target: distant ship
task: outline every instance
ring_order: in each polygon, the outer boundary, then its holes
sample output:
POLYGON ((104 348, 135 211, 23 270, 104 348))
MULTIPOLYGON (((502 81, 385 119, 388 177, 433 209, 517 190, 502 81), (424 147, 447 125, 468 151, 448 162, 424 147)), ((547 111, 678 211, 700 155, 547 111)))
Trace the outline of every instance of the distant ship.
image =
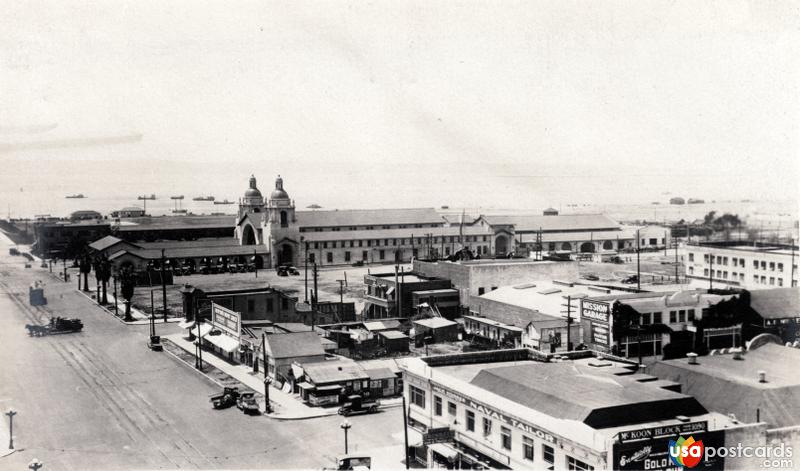
POLYGON ((179 214, 185 214, 189 211, 186 209, 174 209, 173 208, 172 213, 179 214))
POLYGON ((183 200, 184 198, 184 196, 183 195, 180 195, 176 196, 171 196, 170 198, 173 200, 183 200))
POLYGON ((705 203, 703 199, 701 199, 689 198, 687 202, 689 204, 701 204, 705 203))
POLYGON ((137 200, 155 200, 157 199, 154 193, 149 196, 145 195, 141 196, 138 196, 137 200))
POLYGON ((193 201, 215 201, 215 197, 213 196, 200 196, 193 198, 193 201))
POLYGON ((226 199, 222 201, 214 201, 214 204, 217 205, 224 205, 235 204, 235 203, 226 199))
POLYGON ((70 195, 69 195, 64 198, 71 199, 82 199, 87 197, 81 193, 80 194, 70 195))

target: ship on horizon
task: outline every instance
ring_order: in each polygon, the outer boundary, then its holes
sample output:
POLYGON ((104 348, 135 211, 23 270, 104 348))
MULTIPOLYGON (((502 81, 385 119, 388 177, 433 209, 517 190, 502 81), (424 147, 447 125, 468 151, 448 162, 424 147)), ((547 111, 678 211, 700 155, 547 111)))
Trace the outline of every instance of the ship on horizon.
POLYGON ((148 196, 146 195, 138 196, 137 200, 155 200, 157 199, 155 195, 156 194, 152 194, 148 196))
POLYGON ((214 204, 217 205, 224 205, 235 204, 235 203, 226 199, 222 201, 214 201, 214 204))
POLYGON ((208 196, 198 196, 193 198, 193 201, 215 201, 215 197, 210 195, 208 196))
POLYGON ((68 195, 64 198, 69 199, 82 199, 87 197, 84 194, 80 193, 79 194, 69 195, 68 195))

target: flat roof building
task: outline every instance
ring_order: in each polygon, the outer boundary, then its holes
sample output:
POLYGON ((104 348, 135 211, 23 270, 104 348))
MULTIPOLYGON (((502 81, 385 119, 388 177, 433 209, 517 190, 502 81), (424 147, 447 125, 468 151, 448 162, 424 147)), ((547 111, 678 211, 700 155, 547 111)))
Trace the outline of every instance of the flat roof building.
POLYGON ((734 286, 751 290, 798 286, 798 249, 797 245, 732 242, 706 242, 690 244, 685 247, 685 273, 687 277, 709 280, 712 285, 717 287, 734 286))

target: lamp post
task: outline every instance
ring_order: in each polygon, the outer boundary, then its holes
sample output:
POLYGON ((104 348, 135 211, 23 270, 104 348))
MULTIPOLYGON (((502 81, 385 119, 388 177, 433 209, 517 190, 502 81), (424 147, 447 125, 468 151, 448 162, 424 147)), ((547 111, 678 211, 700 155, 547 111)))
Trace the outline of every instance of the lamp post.
POLYGON ((264 384, 265 398, 265 413, 268 414, 272 412, 271 407, 269 389, 272 379, 270 378, 265 370, 264 384))
POLYGON ((345 419, 340 425, 340 428, 344 430, 345 455, 346 454, 348 454, 348 432, 352 425, 349 421, 350 420, 345 419))
POLYGON ((12 450, 14 449, 13 436, 13 418, 17 413, 14 409, 10 409, 5 413, 9 418, 9 449, 12 450))
POLYGON ((117 277, 115 274, 113 277, 114 290, 115 310, 115 316, 118 316, 118 304, 117 283, 117 277))
POLYGON ((195 366, 197 369, 202 371, 202 342, 200 326, 200 321, 201 321, 196 312, 195 319, 197 327, 196 356, 196 364, 195 366))

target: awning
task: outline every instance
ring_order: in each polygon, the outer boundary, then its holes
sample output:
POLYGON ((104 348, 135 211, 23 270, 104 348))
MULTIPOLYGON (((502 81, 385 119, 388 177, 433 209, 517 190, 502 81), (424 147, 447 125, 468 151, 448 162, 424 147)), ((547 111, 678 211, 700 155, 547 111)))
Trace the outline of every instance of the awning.
MULTIPOLYGON (((200 337, 204 337, 212 330, 212 326, 209 324, 207 324, 203 323, 205 324, 200 324, 199 331, 199 335, 200 337)), ((193 335, 198 335, 198 329, 196 328, 190 331, 193 335)))
POLYGON ((419 447, 423 445, 423 434, 415 429, 409 427, 407 428, 408 438, 408 443, 409 447, 419 447))
POLYGON ((427 445, 431 450, 448 459, 454 459, 459 455, 459 451, 452 447, 443 443, 436 443, 432 444, 427 445))
POLYGON ((315 388, 314 386, 307 382, 301 382, 297 384, 298 387, 302 389, 308 389, 310 390, 315 388))
POLYGON ((239 342, 235 339, 226 335, 222 335, 210 336, 210 335, 205 337, 205 340, 215 345, 225 351, 229 353, 236 351, 239 347, 239 342))
POLYGON ((190 329, 194 327, 195 326, 195 322, 193 321, 183 321, 177 324, 182 329, 190 329))
POLYGON ((333 384, 333 385, 320 386, 316 387, 316 390, 320 392, 326 392, 341 391, 342 387, 342 386, 337 384, 333 384))

